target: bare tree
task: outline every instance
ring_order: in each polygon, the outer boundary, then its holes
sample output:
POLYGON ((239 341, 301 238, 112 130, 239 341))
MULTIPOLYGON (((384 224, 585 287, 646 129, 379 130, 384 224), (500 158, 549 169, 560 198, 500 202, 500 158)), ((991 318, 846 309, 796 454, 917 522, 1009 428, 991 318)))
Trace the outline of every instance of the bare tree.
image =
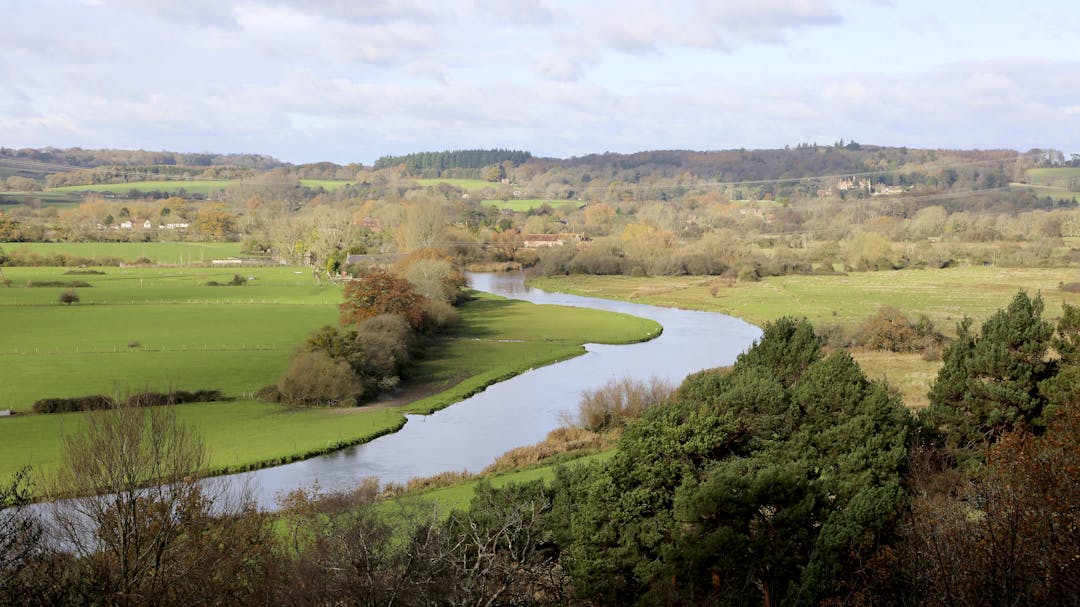
POLYGON ((193 604, 213 598, 234 603, 248 602, 253 596, 271 592, 263 575, 273 562, 267 551, 269 528, 255 511, 250 498, 226 498, 223 485, 201 482, 195 476, 207 463, 203 441, 195 431, 179 422, 171 407, 122 408, 88 414, 79 433, 65 437, 65 457, 55 480, 54 492, 74 496, 54 503, 51 508, 59 543, 86 564, 94 581, 93 599, 114 605, 193 604))

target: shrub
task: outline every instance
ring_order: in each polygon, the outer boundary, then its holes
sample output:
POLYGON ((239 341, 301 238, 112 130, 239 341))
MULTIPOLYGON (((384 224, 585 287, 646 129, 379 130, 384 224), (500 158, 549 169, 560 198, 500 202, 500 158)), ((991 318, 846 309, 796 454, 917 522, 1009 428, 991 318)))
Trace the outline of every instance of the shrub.
POLYGON ((450 304, 442 300, 437 300, 429 299, 423 303, 422 307, 424 316, 424 321, 423 328, 428 331, 434 332, 444 330, 453 326, 459 322, 460 317, 456 309, 450 304))
POLYGON ((224 401, 227 397, 219 390, 199 390, 194 392, 182 391, 174 391, 166 393, 149 392, 132 395, 124 402, 128 406, 144 407, 155 406, 162 406, 187 403, 224 401))
POLYGON ((69 290, 61 293, 59 297, 59 302, 66 305, 70 305, 79 301, 80 300, 79 296, 75 291, 69 290))
POLYGON ((585 391, 579 403, 577 414, 568 421, 574 426, 595 432, 626 425, 629 420, 639 417, 645 409, 661 404, 670 399, 674 392, 674 386, 653 376, 648 382, 626 377, 621 379, 610 381, 600 388, 585 391))
POLYGON ((289 368, 278 381, 276 386, 283 400, 291 404, 313 406, 345 406, 355 403, 355 397, 363 391, 362 385, 347 362, 333 359, 323 352, 301 351, 293 358, 289 368))
POLYGON ((63 287, 74 288, 91 287, 91 285, 84 281, 28 281, 26 284, 27 287, 63 287))
POLYGON ((921 316, 914 324, 898 309, 892 306, 885 305, 863 323, 858 332, 857 341, 862 346, 870 349, 897 352, 917 352, 935 345, 939 347, 944 341, 944 336, 937 331, 932 321, 925 316, 921 316))
POLYGON ((66 398, 52 398, 40 399, 33 404, 32 408, 35 413, 49 414, 54 413, 76 412, 108 409, 116 407, 117 403, 109 397, 102 395, 85 396, 66 398))

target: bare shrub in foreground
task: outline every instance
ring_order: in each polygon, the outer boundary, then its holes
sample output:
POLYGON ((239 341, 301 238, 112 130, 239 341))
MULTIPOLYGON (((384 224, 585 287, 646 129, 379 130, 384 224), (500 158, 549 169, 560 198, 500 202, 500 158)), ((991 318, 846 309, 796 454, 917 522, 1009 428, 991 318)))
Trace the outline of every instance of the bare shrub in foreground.
POLYGON ((585 391, 579 403, 577 414, 565 420, 570 425, 596 432, 611 428, 625 426, 627 421, 639 417, 646 408, 661 404, 670 399, 676 389, 669 383, 655 377, 646 382, 627 377, 610 381, 600 388, 585 391))

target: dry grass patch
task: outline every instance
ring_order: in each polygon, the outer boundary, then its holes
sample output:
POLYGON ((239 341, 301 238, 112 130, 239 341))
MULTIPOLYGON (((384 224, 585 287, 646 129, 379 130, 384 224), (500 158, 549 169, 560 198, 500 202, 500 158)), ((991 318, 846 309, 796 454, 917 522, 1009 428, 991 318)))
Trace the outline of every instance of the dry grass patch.
POLYGON ((520 468, 536 464, 555 456, 570 452, 598 450, 614 445, 622 434, 621 429, 609 432, 599 433, 580 428, 561 427, 550 432, 543 442, 513 449, 505 453, 485 469, 484 474, 520 468))
POLYGON ((942 364, 940 360, 927 362, 921 353, 898 353, 850 348, 849 352, 864 371, 868 377, 885 381, 900 394, 905 405, 911 409, 916 410, 926 407, 929 403, 927 396, 930 386, 936 378, 942 364))

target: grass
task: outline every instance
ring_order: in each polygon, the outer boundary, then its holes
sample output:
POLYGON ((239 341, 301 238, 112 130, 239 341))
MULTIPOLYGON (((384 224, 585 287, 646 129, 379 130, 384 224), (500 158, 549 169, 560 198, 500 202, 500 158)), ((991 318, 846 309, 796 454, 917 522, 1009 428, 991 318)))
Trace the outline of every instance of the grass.
POLYGON ((1056 200, 1071 200, 1080 196, 1080 192, 1070 190, 1066 188, 1062 187, 1033 184, 1010 184, 1010 187, 1017 189, 1030 189, 1038 196, 1043 197, 1048 196, 1056 200))
POLYGON ((36 399, 95 393, 115 394, 154 389, 220 389, 236 396, 272 383, 285 367, 293 350, 313 329, 336 322, 340 286, 315 284, 309 273, 295 274, 296 268, 236 268, 232 269, 101 268, 104 275, 67 275, 65 268, 6 268, 4 274, 14 286, 0 289, 0 310, 6 327, 0 342, 0 364, 20 381, 0 381, 0 404, 25 412, 36 399), (93 285, 77 290, 81 302, 63 307, 57 301, 64 288, 32 288, 21 286, 32 280, 62 280, 77 278, 93 285), (238 271, 253 278, 243 287, 206 287, 208 281, 226 282, 238 271))
POLYGON ((838 276, 816 276, 794 275, 767 278, 759 282, 734 282, 712 277, 603 277, 579 275, 555 278, 535 278, 529 283, 537 288, 679 308, 714 311, 736 316, 759 325, 786 315, 805 317, 817 324, 837 324, 855 327, 882 305, 892 305, 912 315, 925 314, 947 333, 952 333, 956 323, 968 314, 978 322, 1006 305, 1019 289, 1042 293, 1046 304, 1046 317, 1055 318, 1060 315, 1062 302, 1080 306, 1080 294, 1058 291, 1058 283, 1080 280, 1078 269, 959 267, 940 270, 912 270, 854 273, 838 276))
MULTIPOLYGON (((455 509, 463 509, 467 507, 475 493, 476 486, 483 480, 490 482, 494 487, 502 487, 512 483, 525 483, 541 480, 549 484, 555 477, 555 469, 561 465, 584 465, 606 461, 615 455, 616 450, 612 448, 599 452, 581 456, 566 462, 547 464, 472 478, 445 487, 409 492, 402 497, 406 499, 418 499, 436 505, 444 517, 455 509)), ((384 507, 388 507, 394 500, 389 500, 384 507)))
POLYGON ((467 192, 472 192, 481 190, 487 188, 496 188, 501 186, 502 184, 487 181, 480 179, 446 179, 438 178, 436 179, 416 179, 415 181, 420 185, 426 187, 433 187, 439 184, 446 184, 460 189, 467 192))
POLYGON ((540 207, 546 204, 554 208, 566 207, 570 206, 579 207, 583 205, 582 201, 572 200, 525 199, 505 200, 483 200, 482 204, 502 209, 508 209, 517 212, 526 212, 532 209, 540 207))
POLYGON ((1026 173, 1026 178, 1029 183, 1049 186, 1068 187, 1070 180, 1075 180, 1080 179, 1080 167, 1061 167, 1057 168, 1037 168, 1029 169, 1026 173))
MULTIPOLYGON (((210 471, 234 471, 291 461, 369 439, 399 429, 405 420, 399 412, 386 409, 291 409, 284 406, 250 401, 175 405, 178 416, 182 421, 199 429, 208 448, 210 471)), ((25 464, 30 464, 39 480, 46 478, 58 468, 63 454, 63 436, 77 432, 86 413, 15 416, 0 423, 0 479, 5 479, 25 464)))
POLYGON ((462 324, 454 338, 439 343, 417 367, 416 376, 429 384, 446 385, 447 390, 409 404, 408 411, 427 413, 447 406, 498 382, 533 368, 585 354, 583 343, 629 343, 656 337, 662 328, 653 321, 626 315, 594 310, 535 304, 481 294, 479 298, 462 307, 462 324))
POLYGON ((107 192, 123 196, 134 190, 139 190, 143 192, 156 191, 175 193, 183 189, 189 194, 209 195, 224 189, 231 182, 227 180, 147 180, 113 184, 100 184, 69 186, 50 188, 48 192, 66 192, 70 193, 93 192, 107 192))
MULTIPOLYGON (((566 277, 532 279, 530 285, 543 289, 671 307, 722 312, 759 325, 783 316, 806 317, 817 326, 835 324, 854 329, 882 305, 894 305, 913 317, 925 313, 945 334, 955 334, 955 324, 968 314, 975 320, 976 329, 989 315, 1006 306, 1019 289, 1042 293, 1046 306, 1044 317, 1053 320, 1060 316, 1063 302, 1080 306, 1080 294, 1058 291, 1058 283, 1080 280, 1077 269, 962 267, 949 269, 854 273, 844 276, 791 276, 771 277, 758 282, 734 282, 712 277, 662 277, 640 278, 620 276, 603 277, 578 275, 566 277)), ((907 405, 916 408, 926 405, 926 392, 941 362, 922 360, 920 355, 856 351, 852 353, 871 377, 884 379, 901 392, 907 405)))
MULTIPOLYGON (((243 287, 206 287, 208 279, 226 282, 237 269, 99 268, 104 274, 66 275, 67 268, 4 268, 4 274, 14 286, 0 289, 0 315, 5 329, 0 336, 0 366, 5 372, 0 386, 0 407, 26 412, 37 398, 103 393, 115 397, 143 391, 217 389, 237 398, 276 381, 296 347, 317 327, 336 322, 340 286, 315 284, 308 272, 292 268, 245 268, 239 271, 254 278, 243 287), (61 288, 22 287, 30 280, 62 280, 75 278, 92 284, 78 290, 81 302, 67 307, 56 303, 61 288)), ((462 323, 453 337, 440 340, 415 369, 416 380, 444 392, 406 407, 302 410, 248 401, 177 406, 179 413, 202 432, 211 450, 210 470, 236 469, 306 457, 398 429, 404 411, 428 411, 445 406, 496 381, 546 363, 583 353, 584 342, 626 343, 657 335, 661 327, 652 321, 600 311, 540 305, 482 295, 461 307, 462 323)), ((19 415, 0 420, 0 480, 27 463, 43 474, 53 470, 58 460, 62 433, 75 431, 83 414, 19 415)))
POLYGON ((0 192, 0 208, 10 204, 33 204, 37 201, 46 206, 69 207, 74 207, 82 202, 81 197, 71 193, 51 191, 43 191, 41 192, 0 192))
POLYGON ((20 250, 25 250, 42 255, 63 253, 69 255, 88 258, 98 258, 113 257, 128 261, 145 258, 160 264, 206 263, 214 259, 241 256, 239 242, 152 242, 142 243, 120 242, 73 242, 71 243, 6 243, 2 244, 8 254, 20 250))

